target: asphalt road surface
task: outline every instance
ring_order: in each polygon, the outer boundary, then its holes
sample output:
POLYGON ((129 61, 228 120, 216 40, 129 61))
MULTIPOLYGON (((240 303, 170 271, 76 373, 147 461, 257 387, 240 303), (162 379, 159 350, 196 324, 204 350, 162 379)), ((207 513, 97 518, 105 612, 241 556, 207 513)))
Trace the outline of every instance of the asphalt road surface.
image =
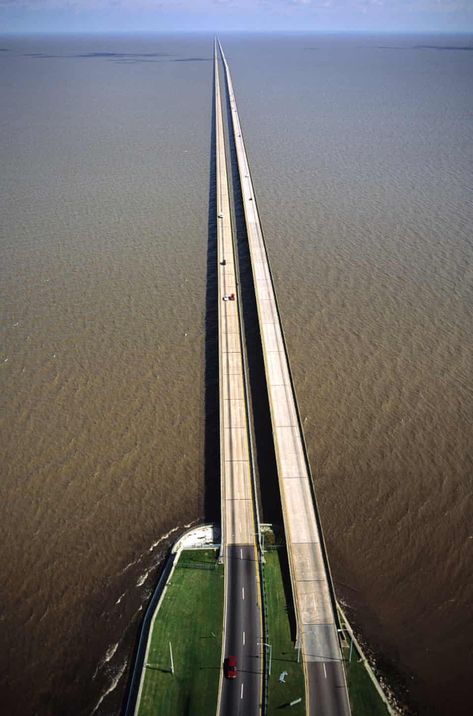
POLYGON ((309 662, 305 664, 308 672, 308 713, 323 716, 338 716, 341 714, 350 714, 349 705, 347 701, 347 692, 342 662, 338 661, 324 662, 309 662))
POLYGON ((263 661, 261 657, 261 618, 258 597, 256 552, 254 545, 231 545, 227 547, 225 567, 228 572, 228 593, 225 644, 225 657, 232 655, 236 657, 238 674, 235 679, 223 678, 220 707, 220 716, 259 716, 261 706, 261 690, 263 661))

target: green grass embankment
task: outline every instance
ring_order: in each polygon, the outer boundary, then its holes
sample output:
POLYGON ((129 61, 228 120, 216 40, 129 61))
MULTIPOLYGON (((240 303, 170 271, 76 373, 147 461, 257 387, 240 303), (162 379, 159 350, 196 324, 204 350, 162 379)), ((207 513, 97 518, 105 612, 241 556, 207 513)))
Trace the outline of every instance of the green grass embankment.
POLYGON ((272 716, 280 713, 285 706, 292 716, 302 716, 305 712, 305 706, 304 679, 302 663, 297 663, 297 654, 291 631, 291 618, 292 608, 289 583, 286 601, 285 581, 288 577, 285 547, 278 547, 265 552, 265 579, 268 611, 267 620, 268 636, 269 642, 272 646, 272 672, 269 679, 268 700, 268 715, 272 716), (292 707, 288 704, 302 696, 302 702, 292 707), (281 672, 287 672, 284 683, 279 681, 281 672))
POLYGON ((217 554, 215 550, 183 551, 173 574, 154 624, 151 643, 145 670, 145 679, 140 703, 139 716, 175 716, 179 714, 215 714, 220 672, 222 622, 223 614, 223 566, 216 564, 217 554), (169 642, 171 642, 174 662, 174 675, 171 674, 169 642))
POLYGON ((388 711, 378 692, 375 687, 355 646, 353 646, 351 658, 349 662, 349 648, 344 648, 345 669, 349 694, 352 716, 388 716, 388 711))

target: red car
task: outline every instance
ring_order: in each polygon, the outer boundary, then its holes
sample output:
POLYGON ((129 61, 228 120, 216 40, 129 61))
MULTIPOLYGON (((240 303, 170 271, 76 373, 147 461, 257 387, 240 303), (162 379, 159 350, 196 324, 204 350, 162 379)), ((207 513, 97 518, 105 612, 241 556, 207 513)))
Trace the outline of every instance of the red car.
POLYGON ((238 673, 237 668, 237 660, 235 656, 229 656, 225 659, 224 666, 225 674, 226 678, 231 679, 235 679, 238 673))

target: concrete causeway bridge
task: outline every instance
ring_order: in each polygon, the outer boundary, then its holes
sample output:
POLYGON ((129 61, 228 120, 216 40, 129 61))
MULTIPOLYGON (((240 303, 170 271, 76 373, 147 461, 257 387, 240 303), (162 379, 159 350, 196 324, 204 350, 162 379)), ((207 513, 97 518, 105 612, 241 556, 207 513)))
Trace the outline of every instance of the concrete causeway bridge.
MULTIPOLYGON (((337 628, 336 604, 308 458, 291 375, 286 347, 237 107, 229 66, 219 42, 218 44, 224 68, 236 152, 263 354, 280 493, 297 626, 297 638, 304 666, 307 714, 320 716, 346 716, 351 714, 337 628)), ((250 594, 257 609, 250 613, 241 604, 243 581, 247 589, 256 590, 258 575, 257 562, 255 494, 252 485, 252 466, 247 387, 244 378, 244 357, 236 267, 236 251, 232 229, 216 43, 214 51, 217 178, 217 223, 219 287, 219 329, 222 540, 226 579, 225 654, 235 654, 244 660, 244 685, 236 701, 230 702, 228 685, 223 681, 219 702, 220 714, 259 714, 261 686, 252 681, 245 697, 246 684, 249 677, 246 644, 251 643, 251 651, 260 661, 261 622, 258 592, 250 594)), ((254 662, 251 667, 258 680, 261 676, 261 668, 254 662)))
MULTIPOLYGON (((223 105, 226 107, 227 131, 234 139, 261 341, 274 447, 297 631, 297 643, 304 670, 306 716, 350 716, 349 700, 340 646, 336 603, 303 433, 269 264, 228 63, 219 42, 214 43, 214 88, 217 269, 221 516, 220 561, 224 563, 224 613, 221 661, 231 655, 237 658, 238 677, 230 680, 220 668, 216 716, 261 716, 267 694, 264 668, 265 662, 263 648, 271 648, 264 637, 261 572, 263 559, 253 449, 251 395, 248 377, 246 344, 240 295, 238 257, 229 184, 231 152, 227 151, 223 105), (219 52, 225 72, 225 81, 221 82, 219 74, 219 52), (222 84, 227 101, 222 103, 222 84)), ((151 654, 163 661, 161 640, 153 641, 156 616, 177 561, 174 549, 167 562, 145 616, 125 710, 126 716, 155 713, 155 692, 167 695, 159 676, 169 670, 148 662, 151 654)), ((176 680, 170 704, 188 696, 176 680)), ((175 674, 170 645, 171 673, 175 674)), ((213 614, 220 614, 220 605, 213 614)))
POLYGON ((237 685, 221 676, 217 712, 223 716, 231 715, 256 716, 261 712, 262 692, 262 626, 257 547, 255 539, 257 532, 256 497, 253 492, 253 462, 249 427, 250 421, 247 385, 245 378, 245 358, 234 240, 232 226, 222 107, 216 46, 214 52, 217 227, 219 380, 221 511, 221 553, 225 567, 225 613, 223 643, 224 657, 231 655, 237 658, 239 677, 237 685))

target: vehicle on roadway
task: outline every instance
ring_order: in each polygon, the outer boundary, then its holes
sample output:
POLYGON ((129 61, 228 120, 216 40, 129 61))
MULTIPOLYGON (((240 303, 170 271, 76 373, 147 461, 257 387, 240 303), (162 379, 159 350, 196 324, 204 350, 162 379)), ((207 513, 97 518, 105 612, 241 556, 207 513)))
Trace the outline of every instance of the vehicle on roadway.
POLYGON ((227 679, 235 679, 238 673, 237 666, 237 660, 235 656, 229 656, 225 659, 224 666, 224 672, 227 679))

